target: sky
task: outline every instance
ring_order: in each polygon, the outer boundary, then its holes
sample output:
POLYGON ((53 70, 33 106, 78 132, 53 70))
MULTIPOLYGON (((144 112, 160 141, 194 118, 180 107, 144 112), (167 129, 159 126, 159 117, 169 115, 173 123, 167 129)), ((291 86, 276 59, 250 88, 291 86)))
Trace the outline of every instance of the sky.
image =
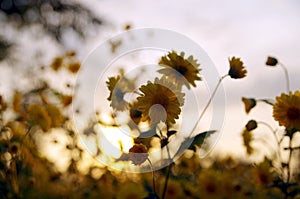
MULTIPOLYGON (((187 37, 202 47, 213 62, 220 75, 228 73, 228 58, 234 56, 241 57, 248 71, 247 77, 240 80, 225 79, 222 85, 225 91, 226 114, 222 129, 218 129, 221 135, 212 152, 215 156, 221 153, 243 156, 245 152, 242 142, 241 134, 243 127, 250 118, 269 122, 274 128, 278 124, 272 120, 272 107, 260 103, 248 116, 244 111, 244 107, 241 100, 241 96, 273 99, 285 91, 285 80, 283 70, 277 66, 273 68, 265 66, 266 57, 270 55, 274 56, 287 67, 289 71, 291 91, 300 90, 300 84, 298 78, 300 74, 300 59, 298 59, 300 51, 300 11, 300 2, 296 0, 229 0, 225 1, 193 0, 180 1, 164 0, 159 1, 149 0, 128 0, 124 1, 112 0, 76 0, 79 2, 85 4, 104 20, 104 25, 99 34, 91 36, 86 43, 74 42, 74 38, 64 38, 65 45, 70 49, 79 49, 80 58, 84 60, 98 45, 123 32, 125 24, 130 24, 134 28, 159 28, 174 31, 187 37)), ((32 45, 33 51, 46 46, 51 49, 57 49, 51 45, 51 40, 45 38, 38 46, 32 45)), ((266 137, 270 134, 264 126, 255 131, 257 138, 266 137)), ((0 73, 0 78, 4 80, 6 76, 16 76, 14 69, 6 69, 5 73, 0 73)), ((23 44, 33 37, 30 31, 18 38, 23 44)), ((48 58, 51 60, 58 53, 54 50, 50 51, 48 58)), ((14 85, 20 82, 21 78, 15 78, 8 83, 14 85)), ((23 56, 30 61, 33 56, 23 56)), ((0 91, 7 85, 0 84, 0 91)), ((7 26, 1 31, 10 31, 7 26)), ((15 34, 11 34, 11 38, 15 38, 15 34)))
MULTIPOLYGON (((276 128, 277 123, 272 120, 272 109, 268 105, 260 104, 249 115, 245 114, 243 105, 240 97, 273 98, 285 91, 285 80, 283 71, 280 67, 272 68, 264 65, 268 55, 274 56, 289 69, 291 91, 300 90, 300 84, 298 78, 300 74, 300 60, 298 59, 300 51, 300 11, 300 2, 296 0, 285 1, 281 0, 246 0, 242 1, 236 0, 222 1, 194 0, 180 1, 164 0, 160 1, 146 0, 127 0, 125 4, 115 0, 90 0, 86 2, 92 9, 109 22, 112 31, 104 36, 95 37, 86 49, 86 53, 110 37, 122 32, 125 24, 131 24, 133 28, 161 28, 171 30, 187 36, 203 48, 214 63, 220 75, 226 74, 228 70, 228 57, 236 56, 241 57, 248 71, 247 78, 240 80, 226 79, 223 83, 226 95, 226 117, 221 131, 221 136, 212 153, 217 154, 223 152, 241 156, 245 152, 242 146, 241 131, 248 120, 254 118, 268 122, 276 128)), ((266 128, 262 127, 255 132, 258 138, 269 135, 266 128)))

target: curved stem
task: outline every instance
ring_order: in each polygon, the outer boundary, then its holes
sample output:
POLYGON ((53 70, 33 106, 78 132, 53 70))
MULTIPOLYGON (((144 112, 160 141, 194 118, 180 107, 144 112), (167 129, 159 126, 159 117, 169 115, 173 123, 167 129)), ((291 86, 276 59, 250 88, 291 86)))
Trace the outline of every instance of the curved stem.
POLYGON ((284 64, 280 63, 278 63, 279 67, 280 65, 284 71, 285 75, 286 82, 287 92, 288 94, 290 91, 290 83, 288 71, 286 67, 285 68, 284 64))
POLYGON ((258 99, 255 101, 262 102, 263 102, 272 106, 273 106, 273 103, 269 100, 271 99, 258 99))
POLYGON ((199 123, 204 115, 204 114, 207 110, 212 101, 212 100, 214 97, 217 91, 223 80, 224 79, 228 76, 230 75, 227 74, 223 76, 219 79, 219 80, 214 90, 213 91, 211 96, 210 97, 210 98, 207 103, 200 115, 195 125, 191 131, 190 135, 192 134, 197 127, 199 123))
POLYGON ((267 127, 267 129, 268 127, 270 131, 271 131, 275 138, 278 144, 279 144, 279 141, 276 135, 276 133, 277 129, 274 129, 271 127, 272 126, 267 123, 262 121, 258 121, 257 124, 261 124, 267 127))

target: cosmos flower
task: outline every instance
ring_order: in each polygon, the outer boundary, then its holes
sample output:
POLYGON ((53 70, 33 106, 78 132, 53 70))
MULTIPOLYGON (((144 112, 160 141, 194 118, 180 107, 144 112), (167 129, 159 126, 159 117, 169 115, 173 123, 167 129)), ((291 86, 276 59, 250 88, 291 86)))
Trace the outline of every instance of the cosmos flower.
POLYGON ((275 120, 279 122, 279 125, 284 126, 288 129, 292 129, 295 128, 296 130, 300 130, 300 91, 296 91, 295 93, 290 92, 288 95, 284 93, 281 94, 281 96, 276 97, 276 102, 273 106, 273 116, 275 120))
POLYGON ((178 119, 181 111, 180 106, 182 106, 184 99, 184 95, 175 85, 164 78, 160 79, 156 78, 153 84, 150 80, 146 85, 141 86, 140 91, 142 92, 141 96, 137 98, 138 102, 138 108, 143 114, 143 121, 150 119, 152 124, 157 123, 161 121, 166 123, 168 125, 174 124, 176 119, 178 119))
POLYGON ((246 76, 247 70, 244 68, 243 63, 240 59, 241 58, 237 58, 233 57, 229 60, 230 69, 228 73, 229 76, 234 79, 238 79, 242 78, 246 76))
POLYGON ((169 52, 166 56, 163 56, 159 62, 159 65, 163 66, 165 68, 158 70, 158 72, 171 79, 180 85, 185 85, 189 90, 190 88, 190 84, 195 87, 196 87, 195 81, 200 80, 202 79, 198 76, 200 71, 199 66, 201 65, 196 62, 198 61, 193 58, 193 56, 189 56, 186 60, 184 57, 184 52, 181 52, 179 56, 175 51, 171 51, 173 52, 169 52))

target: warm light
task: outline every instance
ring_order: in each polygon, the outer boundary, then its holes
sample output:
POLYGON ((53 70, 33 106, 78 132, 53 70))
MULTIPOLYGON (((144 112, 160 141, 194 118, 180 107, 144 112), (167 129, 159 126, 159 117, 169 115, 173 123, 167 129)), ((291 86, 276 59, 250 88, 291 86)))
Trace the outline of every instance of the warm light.
POLYGON ((133 145, 133 138, 127 135, 126 136, 125 129, 124 129, 116 127, 106 127, 99 125, 96 126, 96 131, 99 132, 102 137, 100 137, 100 143, 102 151, 105 155, 106 156, 114 158, 118 158, 121 156, 122 152, 128 152, 129 150, 133 145), (106 138, 104 139, 101 138, 106 138))

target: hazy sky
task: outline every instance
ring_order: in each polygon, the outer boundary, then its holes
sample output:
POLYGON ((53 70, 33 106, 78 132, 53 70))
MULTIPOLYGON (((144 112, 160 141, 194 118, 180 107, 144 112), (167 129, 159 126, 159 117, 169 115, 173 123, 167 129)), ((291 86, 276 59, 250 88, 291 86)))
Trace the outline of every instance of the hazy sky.
MULTIPOLYGON (((296 0, 264 0, 248 0, 210 1, 194 0, 180 1, 164 0, 160 1, 146 0, 128 0, 124 3, 114 0, 89 0, 87 4, 93 5, 93 9, 113 24, 115 34, 120 33, 124 24, 130 23, 135 28, 163 28, 175 31, 187 36, 199 44, 207 53, 215 64, 221 76, 228 72, 228 57, 233 56, 241 57, 248 70, 248 77, 242 80, 234 80, 226 79, 223 84, 226 94, 227 111, 221 138, 214 150, 215 154, 220 150, 240 155, 244 150, 241 146, 241 131, 245 123, 250 119, 254 118, 267 121, 276 126, 276 122, 272 121, 272 108, 261 104, 248 117, 244 112, 244 108, 241 100, 241 96, 264 98, 273 98, 285 90, 285 81, 282 69, 265 67, 265 63, 267 55, 273 55, 288 67, 291 81, 291 90, 300 90, 300 84, 298 78, 300 74, 300 37, 300 2, 296 0)), ((255 133, 260 137, 267 134, 265 127, 255 133)))

